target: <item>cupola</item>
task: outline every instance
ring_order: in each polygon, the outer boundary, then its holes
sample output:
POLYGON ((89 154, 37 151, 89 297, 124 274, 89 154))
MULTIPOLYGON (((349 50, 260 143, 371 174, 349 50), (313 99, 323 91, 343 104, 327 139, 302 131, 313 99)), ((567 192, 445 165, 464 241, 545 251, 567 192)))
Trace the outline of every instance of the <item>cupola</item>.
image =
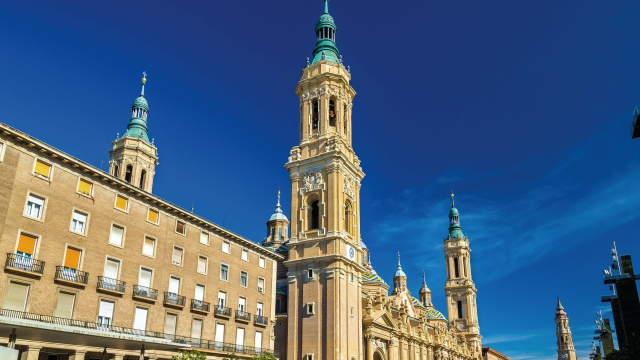
POLYGON ((313 51, 313 59, 312 64, 322 60, 327 60, 335 63, 339 63, 339 52, 335 42, 335 36, 337 29, 336 25, 328 10, 328 0, 324 0, 325 6, 324 12, 321 16, 315 28, 315 30, 317 41, 313 51))
POLYGON ((459 213, 455 206, 454 199, 454 195, 452 192, 451 196, 452 206, 449 213, 449 220, 450 224, 449 229, 449 239, 465 238, 460 225, 459 213))

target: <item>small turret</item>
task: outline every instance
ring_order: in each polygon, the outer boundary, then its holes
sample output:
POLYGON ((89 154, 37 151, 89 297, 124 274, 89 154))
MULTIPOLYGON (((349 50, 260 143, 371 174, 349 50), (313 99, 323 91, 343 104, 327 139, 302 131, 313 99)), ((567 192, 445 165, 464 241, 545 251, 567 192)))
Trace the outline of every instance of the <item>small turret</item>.
POLYGON ((454 199, 454 195, 452 192, 451 196, 452 206, 449 213, 449 219, 450 223, 449 230, 449 238, 451 239, 464 238, 464 234, 462 232, 461 225, 460 227, 459 213, 455 206, 454 199))
POLYGON ((407 278, 406 275, 402 269, 400 261, 400 255, 398 251, 398 266, 393 278, 394 283, 394 287, 393 292, 394 294, 398 292, 398 291, 405 290, 406 288, 406 282, 407 278))
POLYGON ((317 40, 313 53, 313 59, 311 63, 312 64, 322 60, 327 60, 336 63, 340 63, 339 53, 335 41, 335 36, 337 29, 336 25, 328 10, 328 0, 324 0, 325 4, 324 12, 321 16, 315 28, 317 40))
POLYGON ((280 190, 278 190, 278 198, 276 207, 274 212, 266 224, 268 232, 265 240, 263 244, 265 246, 269 246, 277 244, 281 244, 289 240, 288 234, 289 224, 288 218, 284 214, 281 208, 280 199, 280 190))
POLYGON ((431 292, 426 283, 426 276, 424 270, 423 271, 423 283, 421 288, 419 292, 420 299, 423 305, 428 308, 433 306, 431 300, 431 292))

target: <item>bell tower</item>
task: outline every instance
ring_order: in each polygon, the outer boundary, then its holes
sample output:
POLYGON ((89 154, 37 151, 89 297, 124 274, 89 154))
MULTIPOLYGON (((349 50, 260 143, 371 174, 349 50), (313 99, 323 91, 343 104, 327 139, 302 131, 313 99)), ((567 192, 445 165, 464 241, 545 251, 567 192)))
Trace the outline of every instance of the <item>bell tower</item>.
POLYGON ((558 360, 577 360, 573 343, 571 331, 569 327, 569 320, 558 297, 556 310, 557 310, 555 319, 556 325, 556 330, 558 351, 558 360))
POLYGON ((476 300, 476 289, 471 275, 469 239, 462 231, 459 218, 459 213, 454 204, 454 194, 451 194, 452 206, 449 213, 450 224, 448 237, 444 239, 444 248, 447 272, 447 278, 444 289, 446 294, 449 323, 450 328, 465 335, 466 340, 473 346, 476 358, 481 358, 481 334, 480 336, 476 300))
POLYGON ((109 173, 136 186, 148 192, 152 192, 153 179, 158 161, 157 149, 154 145, 153 141, 150 142, 147 134, 148 130, 147 125, 147 115, 149 111, 149 107, 144 95, 146 79, 146 73, 143 73, 141 92, 132 105, 132 116, 127 127, 125 134, 121 137, 118 135, 115 141, 112 142, 112 149, 109 151, 110 155, 110 166, 109 173))
POLYGON ((351 143, 351 109, 355 92, 349 84, 351 77, 348 69, 344 67, 335 42, 336 25, 328 10, 328 1, 324 0, 324 11, 315 27, 316 41, 312 61, 308 60, 296 90, 300 100, 300 143, 292 149, 286 167, 290 174, 291 188, 291 230, 289 244, 289 258, 285 263, 288 269, 288 331, 287 360, 307 359, 340 360, 362 359, 363 353, 361 317, 361 275, 363 271, 359 213, 360 205, 359 190, 364 174, 351 143))

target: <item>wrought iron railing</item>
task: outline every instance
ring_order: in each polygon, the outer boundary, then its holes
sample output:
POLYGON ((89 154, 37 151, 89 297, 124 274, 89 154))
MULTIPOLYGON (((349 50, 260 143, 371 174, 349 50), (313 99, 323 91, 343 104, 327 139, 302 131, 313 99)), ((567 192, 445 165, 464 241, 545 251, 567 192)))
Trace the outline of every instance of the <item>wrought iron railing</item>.
POLYGON ((225 316, 230 317, 232 313, 232 309, 228 307, 220 306, 218 306, 214 308, 214 312, 215 314, 225 316))
POLYGON ((126 282, 102 276, 98 276, 97 288, 100 289, 115 291, 124 293, 126 288, 126 282))
POLYGON ((250 321, 251 319, 251 315, 250 313, 238 310, 236 310, 235 317, 235 318, 241 320, 250 321))
POLYGON ((70 281, 79 283, 87 285, 88 279, 89 273, 82 271, 62 266, 56 266, 55 279, 70 281))
POLYGON ((186 337, 173 334, 168 334, 144 330, 127 328, 99 323, 95 323, 65 318, 30 313, 5 309, 0 309, 0 317, 29 320, 44 323, 80 328, 137 336, 141 336, 165 339, 179 346, 186 345, 200 348, 227 352, 228 353, 237 353, 251 355, 261 355, 269 353, 279 357, 279 353, 273 350, 257 347, 253 347, 228 343, 217 342, 210 340, 186 337))
POLYGON ((157 300, 158 296, 158 290, 138 285, 134 285, 133 291, 133 295, 139 297, 145 298, 153 300, 157 300))
POLYGON ((209 302, 205 302, 200 300, 192 299, 190 308, 193 310, 197 310, 209 312, 210 310, 210 304, 209 302))
POLYGON ((170 292, 164 292, 164 304, 174 305, 181 306, 185 306, 186 302, 186 298, 183 296, 170 292))
POLYGON ((268 318, 264 316, 256 315, 254 318, 254 322, 257 324, 264 325, 268 325, 268 318))
POLYGON ((42 275, 44 270, 45 262, 33 258, 28 256, 20 255, 12 253, 7 253, 7 256, 5 264, 5 268, 11 268, 30 272, 40 274, 42 275))

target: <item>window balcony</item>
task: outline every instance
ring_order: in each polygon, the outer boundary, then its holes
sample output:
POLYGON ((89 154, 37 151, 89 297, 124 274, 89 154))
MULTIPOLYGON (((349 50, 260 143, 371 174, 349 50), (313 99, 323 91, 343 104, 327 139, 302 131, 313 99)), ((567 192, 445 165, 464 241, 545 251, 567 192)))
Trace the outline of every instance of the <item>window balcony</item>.
POLYGON ((232 312, 231 308, 226 307, 222 306, 216 306, 214 309, 214 315, 219 317, 229 319, 231 316, 232 312))
POLYGON ((264 316, 256 315, 254 318, 254 324, 259 326, 263 326, 263 327, 268 325, 268 318, 264 316))
POLYGON ((251 315, 250 313, 238 310, 236 310, 235 317, 236 320, 239 321, 248 323, 251 319, 251 315))
POLYGON ((98 276, 97 290, 104 292, 116 295, 123 295, 125 291, 126 287, 126 282, 102 276, 98 276))
POLYGON ((85 287, 87 285, 89 273, 82 271, 62 266, 56 266, 55 280, 59 282, 77 286, 85 287))
POLYGON ((15 253, 7 253, 7 256, 5 264, 5 269, 11 271, 25 275, 30 276, 41 277, 44 270, 45 263, 46 262, 34 259, 30 256, 14 254, 15 253))
POLYGON ((186 298, 183 296, 179 295, 175 293, 168 292, 164 292, 164 299, 163 304, 166 306, 174 307, 182 309, 185 306, 186 302, 186 298))
POLYGON ((133 298, 139 300, 154 302, 157 300, 158 296, 158 290, 138 285, 134 285, 133 292, 133 298))
POLYGON ((205 313, 209 313, 210 309, 210 303, 199 300, 193 299, 191 301, 191 305, 190 307, 192 311, 196 312, 205 313))

